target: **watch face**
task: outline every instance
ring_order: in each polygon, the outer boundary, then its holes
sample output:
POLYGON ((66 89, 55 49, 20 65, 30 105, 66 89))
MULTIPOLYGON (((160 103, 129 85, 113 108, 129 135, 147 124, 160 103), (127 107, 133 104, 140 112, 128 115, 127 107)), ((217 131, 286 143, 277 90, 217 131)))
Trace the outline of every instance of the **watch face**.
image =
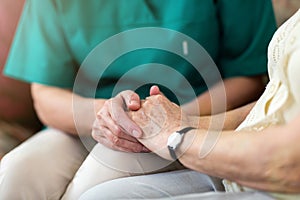
POLYGON ((177 149, 175 148, 181 143, 183 135, 177 132, 175 132, 171 134, 168 139, 167 145, 173 148, 173 149, 177 149))

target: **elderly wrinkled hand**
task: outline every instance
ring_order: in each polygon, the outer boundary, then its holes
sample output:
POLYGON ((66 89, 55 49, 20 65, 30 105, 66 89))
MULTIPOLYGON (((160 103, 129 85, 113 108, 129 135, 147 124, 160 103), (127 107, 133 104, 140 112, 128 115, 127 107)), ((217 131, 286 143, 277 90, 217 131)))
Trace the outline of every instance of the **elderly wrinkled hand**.
POLYGON ((154 152, 167 159, 171 159, 170 158, 167 148, 167 142, 168 138, 171 133, 179 130, 183 127, 191 126, 189 118, 186 114, 182 112, 181 108, 177 105, 171 102, 165 97, 161 95, 155 95, 149 97, 144 101, 143 101, 140 109, 136 111, 130 112, 131 117, 134 122, 139 125, 143 132, 143 136, 138 140, 143 144, 149 149, 154 152))

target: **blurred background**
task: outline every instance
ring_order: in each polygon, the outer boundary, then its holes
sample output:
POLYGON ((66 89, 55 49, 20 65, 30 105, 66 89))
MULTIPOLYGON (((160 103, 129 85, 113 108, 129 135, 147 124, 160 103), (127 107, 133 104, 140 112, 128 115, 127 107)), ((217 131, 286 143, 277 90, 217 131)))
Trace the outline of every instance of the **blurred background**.
POLYGON ((285 21, 292 15, 300 8, 300 0, 272 0, 275 13, 277 23, 279 26, 285 21))

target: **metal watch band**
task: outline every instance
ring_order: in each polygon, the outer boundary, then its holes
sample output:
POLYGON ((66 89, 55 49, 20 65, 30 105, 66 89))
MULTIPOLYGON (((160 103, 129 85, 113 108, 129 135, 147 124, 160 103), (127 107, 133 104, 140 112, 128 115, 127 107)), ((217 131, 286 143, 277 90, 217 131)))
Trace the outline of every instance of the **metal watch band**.
MULTIPOLYGON (((168 146, 168 148, 170 155, 171 156, 173 160, 177 160, 178 159, 175 151, 177 149, 172 148, 174 147, 168 146)), ((189 131, 195 129, 194 127, 188 127, 184 128, 178 131, 175 131, 181 135, 183 135, 189 131)))

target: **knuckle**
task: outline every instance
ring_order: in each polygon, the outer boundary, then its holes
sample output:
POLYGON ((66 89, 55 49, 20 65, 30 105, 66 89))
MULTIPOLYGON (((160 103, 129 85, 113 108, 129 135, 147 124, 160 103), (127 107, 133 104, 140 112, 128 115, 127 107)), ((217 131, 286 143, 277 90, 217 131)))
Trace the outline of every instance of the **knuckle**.
POLYGON ((112 97, 114 98, 110 98, 108 101, 109 106, 110 106, 115 102, 117 101, 118 97, 112 97))
POLYGON ((117 136, 121 136, 123 132, 122 131, 118 126, 116 126, 114 132, 115 135, 117 136))
POLYGON ((120 139, 118 137, 114 136, 112 138, 112 143, 115 145, 120 145, 120 139))
POLYGON ((99 128, 101 125, 99 120, 97 119, 95 119, 92 125, 92 128, 99 129, 99 128))
POLYGON ((107 116, 107 110, 104 106, 97 114, 97 118, 100 119, 106 118, 104 117, 107 116))
POLYGON ((109 109, 111 106, 113 102, 113 98, 106 100, 104 104, 104 107, 107 109, 109 109))
POLYGON ((98 136, 97 130, 96 129, 92 129, 92 131, 91 135, 94 137, 98 136))
POLYGON ((101 139, 101 138, 97 132, 98 131, 92 131, 92 133, 91 134, 93 139, 99 142, 101 139))
POLYGON ((156 95, 156 97, 158 101, 161 101, 165 98, 161 95, 156 95))

